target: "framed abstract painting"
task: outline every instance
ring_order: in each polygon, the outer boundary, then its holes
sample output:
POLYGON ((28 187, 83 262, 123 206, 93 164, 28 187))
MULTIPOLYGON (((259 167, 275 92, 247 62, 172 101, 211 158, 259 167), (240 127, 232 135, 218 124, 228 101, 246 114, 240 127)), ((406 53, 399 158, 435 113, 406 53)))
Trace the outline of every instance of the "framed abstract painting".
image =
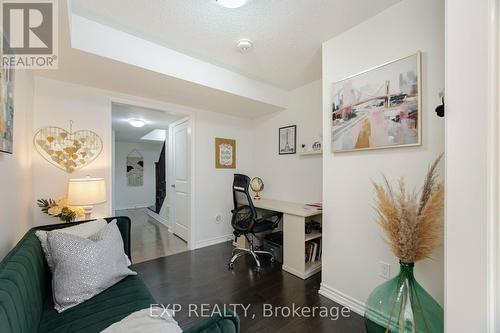
POLYGON ((14 117, 14 70, 5 68, 6 67, 1 66, 0 71, 0 152, 13 153, 13 133, 14 129, 13 125, 14 117))
POLYGON ((390 62, 339 81, 334 83, 332 89, 332 111, 331 115, 332 127, 332 152, 342 152, 421 145, 421 54, 418 52, 412 55, 390 62))

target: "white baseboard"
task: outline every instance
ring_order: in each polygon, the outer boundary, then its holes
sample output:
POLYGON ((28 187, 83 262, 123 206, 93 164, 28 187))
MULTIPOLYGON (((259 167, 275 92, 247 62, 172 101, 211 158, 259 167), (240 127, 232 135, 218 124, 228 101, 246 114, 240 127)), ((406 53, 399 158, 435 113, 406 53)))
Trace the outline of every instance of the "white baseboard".
POLYGON ((199 241, 196 244, 195 248, 197 249, 209 246, 214 245, 232 240, 233 240, 233 236, 230 234, 231 235, 227 235, 213 238, 205 240, 199 241))
POLYGON ((148 209, 147 212, 148 215, 155 220, 167 227, 169 232, 173 232, 172 231, 168 223, 168 220, 156 213, 148 209))
POLYGON ((153 205, 154 204, 150 204, 144 203, 142 204, 138 204, 126 206, 116 207, 114 208, 115 212, 117 210, 129 210, 133 209, 146 208, 153 205))
POLYGON ((331 287, 323 283, 321 283, 320 287, 319 294, 330 299, 331 300, 343 306, 348 307, 352 311, 364 317, 365 310, 366 308, 366 304, 331 287))

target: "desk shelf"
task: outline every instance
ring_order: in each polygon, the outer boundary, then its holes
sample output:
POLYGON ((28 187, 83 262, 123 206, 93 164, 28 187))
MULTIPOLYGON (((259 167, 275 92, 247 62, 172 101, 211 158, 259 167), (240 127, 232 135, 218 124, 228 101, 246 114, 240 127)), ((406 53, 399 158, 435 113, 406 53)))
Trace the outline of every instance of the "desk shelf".
POLYGON ((305 278, 309 277, 315 274, 321 270, 321 260, 318 261, 310 262, 305 263, 305 278))
POLYGON ((312 220, 321 221, 322 210, 310 209, 305 208, 304 203, 297 203, 263 198, 260 200, 255 200, 254 205, 258 208, 281 212, 283 213, 283 220, 282 224, 283 230, 283 260, 282 269, 285 271, 303 279, 307 279, 321 270, 321 261, 309 262, 305 263, 305 243, 314 239, 318 239, 323 236, 318 230, 314 230, 311 234, 305 234, 305 226, 307 222, 312 220))
POLYGON ((306 242, 314 239, 322 237, 322 233, 317 230, 313 230, 310 234, 305 234, 305 240, 306 242))

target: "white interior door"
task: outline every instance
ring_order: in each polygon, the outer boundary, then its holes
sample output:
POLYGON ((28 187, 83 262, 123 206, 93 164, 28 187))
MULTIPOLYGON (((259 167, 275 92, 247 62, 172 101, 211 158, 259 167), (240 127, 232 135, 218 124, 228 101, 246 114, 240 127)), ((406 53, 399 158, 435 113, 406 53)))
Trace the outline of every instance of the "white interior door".
POLYGON ((170 183, 172 196, 172 206, 171 213, 173 221, 173 232, 185 241, 189 241, 190 223, 189 219, 190 185, 190 139, 189 120, 175 124, 171 127, 172 137, 172 152, 171 156, 172 160, 172 178, 170 183))

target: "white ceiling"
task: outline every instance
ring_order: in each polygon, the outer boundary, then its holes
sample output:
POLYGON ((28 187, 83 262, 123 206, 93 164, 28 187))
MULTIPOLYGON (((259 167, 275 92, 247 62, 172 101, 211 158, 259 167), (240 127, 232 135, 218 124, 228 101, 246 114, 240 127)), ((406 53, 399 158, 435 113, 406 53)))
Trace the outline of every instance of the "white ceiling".
POLYGON ((292 89, 321 78, 321 43, 343 32, 401 0, 249 0, 249 4, 237 9, 227 9, 216 4, 214 0, 72 0, 72 11, 88 18, 195 57, 227 68, 251 77, 265 81, 286 89, 292 89), (254 43, 254 49, 245 54, 239 53, 234 46, 239 38, 250 38, 254 43))
POLYGON ((255 118, 281 110, 282 108, 262 102, 176 78, 107 58, 78 50, 71 47, 67 1, 60 0, 59 5, 59 68, 55 70, 36 70, 34 75, 51 79, 79 84, 146 99, 199 109, 228 114, 240 117, 255 118))
POLYGON ((112 127, 115 132, 115 140, 123 142, 152 143, 163 144, 156 141, 149 141, 141 140, 141 137, 155 129, 168 129, 168 125, 181 118, 182 117, 171 113, 123 104, 113 103, 112 108, 112 127), (136 128, 127 123, 132 119, 139 119, 145 121, 145 126, 140 128, 136 128))

